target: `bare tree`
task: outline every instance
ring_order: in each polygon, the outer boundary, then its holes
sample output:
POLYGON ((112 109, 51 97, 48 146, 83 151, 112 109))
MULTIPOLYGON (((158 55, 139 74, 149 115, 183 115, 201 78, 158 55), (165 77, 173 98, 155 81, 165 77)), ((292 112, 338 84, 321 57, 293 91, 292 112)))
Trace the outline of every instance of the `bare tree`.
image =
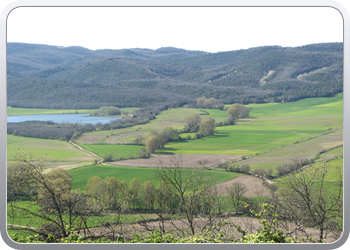
POLYGON ((158 222, 158 226, 154 223, 148 223, 144 218, 142 214, 143 221, 139 224, 145 227, 149 231, 153 231, 157 229, 164 235, 166 232, 166 227, 165 225, 167 220, 171 219, 175 209, 178 207, 174 206, 178 201, 173 189, 171 185, 167 184, 160 180, 159 186, 155 190, 154 195, 148 197, 148 201, 149 207, 153 208, 153 210, 157 215, 159 219, 158 222))
POLYGON ((244 206, 243 196, 248 190, 245 184, 244 183, 236 182, 226 188, 230 196, 233 207, 236 214, 238 213, 240 209, 244 206))
POLYGON ((337 178, 331 182, 327 182, 329 166, 325 162, 318 165, 313 165, 303 169, 296 173, 293 173, 288 176, 288 180, 280 191, 279 208, 279 214, 288 220, 294 222, 298 228, 309 227, 317 227, 319 231, 318 241, 321 242, 326 238, 327 234, 331 233, 339 237, 342 232, 343 208, 343 180, 342 169, 340 166, 337 170, 337 174, 332 173, 333 179, 335 175, 337 178))
POLYGON ((43 159, 34 160, 30 153, 25 153, 18 151, 13 155, 17 162, 16 171, 8 172, 8 185, 11 195, 8 201, 8 222, 15 225, 18 220, 28 219, 29 222, 26 229, 45 236, 55 233, 58 237, 66 237, 70 235, 73 229, 78 231, 83 230, 87 233, 89 230, 86 223, 87 210, 91 209, 86 206, 86 198, 89 196, 79 190, 71 191, 71 177, 63 170, 51 171, 47 174, 42 173, 45 165, 43 159), (29 200, 25 205, 18 201, 19 194, 26 194, 29 200), (35 208, 38 204, 47 211, 43 212, 35 208), (37 227, 32 227, 32 223, 39 224, 37 227))
POLYGON ((210 188, 200 196, 198 207, 197 215, 202 223, 200 227, 202 233, 204 233, 206 229, 210 229, 210 231, 213 235, 221 230, 223 222, 227 219, 228 213, 226 212, 228 205, 225 199, 224 199, 219 195, 219 191, 216 185, 215 187, 210 188))
POLYGON ((198 203, 200 196, 204 194, 208 189, 214 185, 213 180, 206 170, 195 168, 190 168, 184 165, 182 155, 175 155, 170 158, 169 162, 165 162, 160 157, 157 164, 157 174, 160 179, 165 183, 170 185, 174 188, 176 192, 179 197, 180 203, 180 208, 184 213, 187 219, 182 222, 188 226, 192 235, 195 235, 195 231, 196 225, 195 219, 198 209, 198 203))

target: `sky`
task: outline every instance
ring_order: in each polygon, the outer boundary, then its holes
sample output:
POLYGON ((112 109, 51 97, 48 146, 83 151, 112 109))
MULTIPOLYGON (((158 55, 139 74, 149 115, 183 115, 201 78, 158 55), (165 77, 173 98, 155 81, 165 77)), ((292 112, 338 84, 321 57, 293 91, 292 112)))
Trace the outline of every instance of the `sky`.
POLYGON ((22 7, 13 10, 9 15, 7 25, 7 42, 35 43, 62 46, 81 46, 92 50, 101 49, 114 49, 139 48, 156 49, 162 47, 174 47, 189 50, 197 50, 209 52, 230 51, 268 45, 277 45, 285 47, 292 47, 315 43, 343 42, 343 23, 341 14, 335 8, 327 7, 242 7, 237 8, 219 7, 192 7, 188 8, 180 7, 175 8, 163 7, 124 7, 120 8, 86 7, 22 7))

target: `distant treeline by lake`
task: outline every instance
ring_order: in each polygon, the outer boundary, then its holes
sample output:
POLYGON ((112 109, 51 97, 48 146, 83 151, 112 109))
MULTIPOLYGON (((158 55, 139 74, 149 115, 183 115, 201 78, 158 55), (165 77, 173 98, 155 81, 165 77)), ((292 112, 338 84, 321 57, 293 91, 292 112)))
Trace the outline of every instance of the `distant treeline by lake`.
MULTIPOLYGON (((176 106, 162 105, 152 106, 136 109, 132 111, 132 116, 123 118, 117 117, 90 117, 86 114, 67 114, 67 116, 75 116, 78 120, 83 117, 87 119, 97 119, 95 123, 91 122, 87 123, 73 121, 71 122, 62 119, 56 122, 46 120, 49 116, 44 116, 46 121, 31 121, 27 119, 30 116, 16 116, 8 117, 7 130, 7 134, 12 134, 16 136, 32 137, 46 139, 56 139, 69 141, 70 140, 74 140, 82 134, 86 132, 90 132, 100 130, 106 130, 122 128, 133 126, 137 124, 143 124, 147 123, 151 120, 155 119, 159 112, 176 106), (23 122, 10 122, 8 121, 14 118, 23 119, 23 122), (104 123, 101 121, 109 121, 104 123)), ((57 115, 52 115, 49 117, 56 116, 57 115)), ((62 115, 63 118, 66 115, 62 115)))

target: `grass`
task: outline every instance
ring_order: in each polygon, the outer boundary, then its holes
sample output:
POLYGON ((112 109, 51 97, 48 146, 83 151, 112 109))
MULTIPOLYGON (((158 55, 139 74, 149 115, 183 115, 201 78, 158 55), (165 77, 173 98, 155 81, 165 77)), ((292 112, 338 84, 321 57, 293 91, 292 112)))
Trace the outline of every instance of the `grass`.
MULTIPOLYGON (((331 98, 312 98, 284 104, 275 103, 248 105, 253 108, 250 118, 239 120, 236 125, 219 127, 215 128, 215 135, 198 140, 194 140, 183 142, 173 142, 166 144, 165 149, 157 150, 157 153, 207 154, 216 154, 253 155, 280 146, 308 138, 324 132, 331 128, 341 127, 343 119, 342 98, 343 94, 339 94, 331 98)), ((218 111, 217 115, 223 115, 222 111, 218 111)))
MULTIPOLYGON (((49 222, 37 216, 34 217, 27 212, 25 212, 19 209, 14 209, 13 212, 8 203, 8 207, 7 211, 11 213, 14 212, 16 215, 14 219, 7 215, 7 223, 15 225, 25 226, 38 228, 45 223, 49 222)), ((100 226, 100 223, 104 221, 112 222, 114 219, 114 214, 112 213, 105 216, 89 216, 87 220, 87 226, 91 228, 93 227, 100 226)), ((15 204, 16 206, 25 208, 34 213, 40 214, 41 207, 35 204, 35 202, 29 201, 16 201, 15 204)), ((138 214, 122 214, 121 219, 126 223, 132 223, 143 218, 138 214)), ((17 230, 13 229, 8 231, 9 234, 15 233, 28 236, 31 234, 27 232, 29 231, 17 230)), ((46 213, 46 215, 52 218, 58 218, 53 215, 46 213)), ((63 219, 68 222, 68 216, 63 215, 63 219)), ((149 218, 152 217, 157 217, 148 214, 145 216, 149 218)))
POLYGON ((41 158, 46 156, 47 161, 54 161, 58 162, 71 161, 81 161, 92 160, 95 158, 90 155, 81 151, 69 143, 65 141, 32 138, 9 135, 7 135, 7 159, 11 161, 14 158, 11 154, 15 153, 18 147, 22 151, 27 151, 32 153, 35 158, 41 158))
POLYGON ((251 126, 231 126, 219 127, 215 129, 215 135, 196 140, 176 142, 171 142, 166 144, 164 149, 155 151, 158 153, 171 153, 194 154, 211 154, 234 155, 252 155, 280 146, 287 144, 316 135, 325 131, 317 128, 306 130, 300 126, 300 130, 296 131, 296 127, 292 130, 284 129, 282 127, 265 125, 256 123, 251 126))
POLYGON ((81 147, 98 155, 102 157, 105 155, 112 153, 115 153, 116 156, 124 157, 128 158, 129 155, 136 157, 138 156, 138 152, 143 148, 146 146, 136 145, 108 145, 110 144, 104 145, 86 144, 84 145, 80 145, 81 147))
MULTIPOLYGON (((157 150, 157 153, 244 155, 253 155, 284 145, 305 139, 343 125, 343 95, 339 94, 331 98, 312 98, 289 103, 282 103, 252 104, 247 106, 253 107, 250 118, 239 120, 236 125, 230 126, 217 127, 214 136, 210 136, 200 139, 166 143, 165 149, 157 150)), ((17 147, 29 151, 36 157, 43 157, 47 154, 47 161, 66 162, 76 169, 69 169, 73 179, 73 189, 78 189, 84 190, 88 179, 94 176, 99 176, 102 180, 108 176, 113 176, 128 183, 134 178, 140 179, 141 183, 152 181, 157 187, 159 183, 155 168, 143 168, 100 165, 87 165, 89 160, 93 161, 94 157, 82 152, 70 144, 64 141, 30 138, 7 135, 7 153, 8 163, 14 163, 11 154, 15 152, 17 147)), ((159 114, 156 119, 147 124, 139 125, 129 128, 110 131, 99 131, 86 134, 79 139, 78 143, 83 143, 82 147, 97 154, 102 157, 109 153, 115 153, 125 157, 129 154, 136 156, 138 151, 145 146, 133 145, 88 145, 88 143, 105 142, 111 143, 122 142, 130 142, 138 135, 147 136, 151 130, 161 130, 169 126, 181 130, 184 126, 184 117, 188 114, 200 113, 199 109, 183 108, 165 110, 159 114)), ((255 156, 238 164, 248 163, 252 170, 259 168, 267 169, 274 168, 280 164, 289 161, 291 156, 303 153, 314 158, 320 150, 331 149, 322 155, 330 157, 339 157, 343 155, 343 147, 332 148, 343 143, 343 130, 339 129, 335 132, 306 141, 298 143, 255 156)), ((324 183, 326 195, 332 195, 332 191, 335 187, 339 171, 343 169, 343 159, 339 158, 326 163, 328 172, 324 183)), ((34 109, 20 109, 8 107, 8 115, 45 114, 68 112, 70 110, 34 109)), ((19 214, 15 221, 8 221, 8 223, 37 227, 45 222, 41 219, 29 217, 19 214)), ((233 172, 211 170, 206 173, 213 174, 219 183, 240 176, 233 172)), ((113 221, 113 214, 105 216, 90 216, 88 222, 89 227, 99 225, 100 221, 113 221)), ((206 109, 210 115, 201 115, 202 119, 208 116, 215 118, 217 122, 227 119, 225 111, 206 109)), ((142 218, 137 214, 126 214, 122 216, 125 222, 135 222, 142 218)), ((34 211, 39 212, 40 207, 27 201, 21 201, 19 205, 27 207, 34 211)), ((278 187, 283 187, 288 178, 283 177, 272 180, 278 187)), ((15 232, 25 236, 29 233, 18 230, 8 229, 9 234, 15 232)), ((189 134, 193 137, 194 133, 187 133, 180 136, 185 137, 189 134)), ((316 188, 321 184, 316 183, 316 188)))
POLYGON ((339 93, 335 97, 323 98, 309 98, 297 101, 296 102, 280 103, 255 104, 247 105, 247 107, 252 107, 253 109, 250 116, 253 117, 262 117, 301 116, 317 116, 321 114, 324 115, 343 115, 343 93, 339 93))
POLYGON ((9 106, 7 106, 7 116, 29 115, 38 114, 73 114, 77 112, 80 113, 90 113, 88 112, 92 110, 87 110, 77 109, 79 110, 71 109, 43 109, 23 108, 13 108, 9 106))
MULTIPOLYGON (((143 183, 146 181, 152 181, 157 187, 159 183, 155 168, 142 168, 130 167, 112 166, 102 165, 93 165, 68 171, 72 174, 72 178, 73 184, 72 189, 78 188, 84 190, 88 179, 94 176, 98 176, 104 179, 108 176, 114 176, 120 181, 124 180, 128 183, 134 178, 138 178, 143 183)), ((213 174, 219 183, 232 179, 238 176, 239 174, 231 172, 221 171, 209 171, 208 169, 208 174, 213 174)), ((189 171, 185 170, 185 173, 189 174, 189 171)))
MULTIPOLYGON (((73 114, 77 112, 80 113, 88 113, 93 110, 89 109, 90 110, 84 109, 44 109, 24 108, 14 108, 10 106, 7 106, 7 116, 29 115, 42 114, 73 114)), ((135 110, 139 108, 122 108, 119 110, 124 111, 135 110)))
MULTIPOLYGON (((308 157, 313 158, 322 150, 328 150, 335 147, 343 144, 343 129, 338 129, 340 130, 309 140, 284 147, 256 156, 240 162, 237 164, 249 164, 252 170, 259 168, 265 169, 266 170, 270 168, 274 170, 279 164, 291 162, 290 161, 292 157, 300 155, 304 155, 308 157)), ((329 158, 339 156, 343 156, 342 147, 338 147, 334 149, 326 152, 323 155, 329 158)))
MULTIPOLYGON (((310 169, 310 174, 313 175, 314 171, 313 172, 314 167, 320 167, 323 165, 321 164, 325 164, 327 172, 324 181, 327 182, 335 182, 339 181, 340 177, 340 173, 341 175, 343 172, 343 158, 339 158, 325 163, 317 163, 313 164, 311 168, 310 169)), ((286 176, 272 180, 275 182, 287 182, 288 180, 288 176, 286 176)), ((299 174, 301 173, 296 173, 297 176, 301 175, 299 174)))
MULTIPOLYGON (((167 127, 171 127, 175 129, 182 130, 185 125, 184 120, 187 115, 199 114, 203 113, 201 109, 187 108, 177 108, 163 111, 158 115, 156 119, 152 120, 146 124, 138 125, 128 128, 113 130, 113 134, 108 130, 101 131, 97 131, 85 134, 76 141, 81 144, 108 143, 114 144, 117 143, 131 143, 138 136, 147 137, 152 130, 161 131, 167 127)), ((226 111, 217 110, 213 109, 204 109, 210 113, 209 115, 201 115, 202 119, 206 117, 212 117, 218 122, 222 121, 227 119, 226 111)))

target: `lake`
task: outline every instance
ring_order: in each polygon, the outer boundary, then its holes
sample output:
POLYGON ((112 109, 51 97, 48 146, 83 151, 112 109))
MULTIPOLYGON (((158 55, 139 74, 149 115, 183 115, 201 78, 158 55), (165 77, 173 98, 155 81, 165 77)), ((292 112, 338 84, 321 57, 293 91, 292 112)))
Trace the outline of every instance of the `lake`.
POLYGON ((119 117, 91 117, 87 115, 89 114, 46 114, 44 115, 29 115, 15 116, 11 116, 7 117, 7 122, 10 123, 17 123, 27 121, 51 121, 57 123, 61 123, 66 122, 75 123, 80 122, 84 124, 88 123, 95 124, 99 122, 103 124, 104 124, 117 119, 122 119, 119 117))

